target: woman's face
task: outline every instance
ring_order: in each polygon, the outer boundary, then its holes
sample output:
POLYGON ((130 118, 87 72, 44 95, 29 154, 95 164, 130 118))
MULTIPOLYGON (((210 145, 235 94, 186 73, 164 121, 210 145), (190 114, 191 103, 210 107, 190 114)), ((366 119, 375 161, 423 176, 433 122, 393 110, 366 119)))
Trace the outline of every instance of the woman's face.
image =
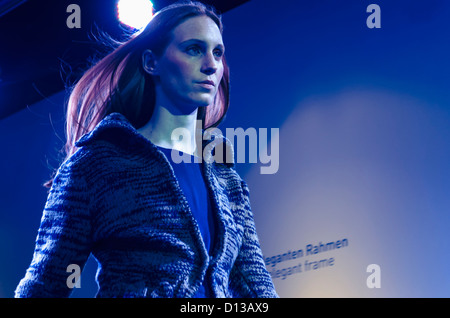
POLYGON ((222 59, 224 52, 224 46, 219 28, 213 20, 206 16, 189 18, 174 29, 172 38, 162 56, 156 59, 155 69, 159 88, 156 93, 165 95, 156 97, 160 100, 168 100, 171 105, 175 106, 175 111, 184 114, 192 113, 197 107, 212 105, 223 75, 223 64, 222 59))

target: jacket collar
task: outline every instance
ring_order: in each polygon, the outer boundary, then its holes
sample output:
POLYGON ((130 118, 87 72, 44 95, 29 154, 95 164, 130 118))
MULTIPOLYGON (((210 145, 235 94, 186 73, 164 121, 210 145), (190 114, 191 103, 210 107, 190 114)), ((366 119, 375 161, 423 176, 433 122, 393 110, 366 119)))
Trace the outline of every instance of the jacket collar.
MULTIPOLYGON (((88 145, 98 140, 107 140, 118 146, 127 147, 135 145, 138 143, 145 143, 150 144, 152 148, 156 148, 156 146, 137 131, 131 123, 127 120, 125 116, 119 113, 111 113, 104 118, 92 131, 82 136, 75 144, 75 146, 80 147, 88 145)), ((210 162, 214 161, 216 147, 220 145, 224 157, 217 163, 225 165, 229 167, 234 167, 234 150, 230 140, 221 134, 219 129, 215 129, 212 134, 208 134, 208 130, 203 131, 203 135, 209 140, 203 140, 203 160, 209 163, 210 162)))

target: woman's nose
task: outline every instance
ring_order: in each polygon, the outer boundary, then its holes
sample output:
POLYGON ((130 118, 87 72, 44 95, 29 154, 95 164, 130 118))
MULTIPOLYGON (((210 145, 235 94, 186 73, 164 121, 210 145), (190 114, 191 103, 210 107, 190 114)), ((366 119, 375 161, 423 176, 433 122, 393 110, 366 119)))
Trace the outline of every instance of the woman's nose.
POLYGON ((204 55, 203 66, 202 64, 202 69, 201 71, 205 74, 210 75, 214 74, 217 70, 219 61, 217 61, 212 53, 211 53, 204 55))

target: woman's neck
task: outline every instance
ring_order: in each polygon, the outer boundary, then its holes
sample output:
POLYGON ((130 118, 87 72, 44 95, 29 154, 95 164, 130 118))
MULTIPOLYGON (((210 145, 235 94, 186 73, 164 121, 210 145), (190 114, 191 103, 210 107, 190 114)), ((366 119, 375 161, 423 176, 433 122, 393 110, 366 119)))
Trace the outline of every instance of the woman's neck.
POLYGON ((197 129, 201 131, 201 127, 196 126, 201 122, 197 122, 197 109, 190 114, 172 114, 166 107, 156 104, 151 118, 147 124, 137 130, 142 134, 142 135, 156 145, 164 148, 175 149, 192 155, 196 154, 197 149, 196 140, 196 132, 200 132, 197 129))

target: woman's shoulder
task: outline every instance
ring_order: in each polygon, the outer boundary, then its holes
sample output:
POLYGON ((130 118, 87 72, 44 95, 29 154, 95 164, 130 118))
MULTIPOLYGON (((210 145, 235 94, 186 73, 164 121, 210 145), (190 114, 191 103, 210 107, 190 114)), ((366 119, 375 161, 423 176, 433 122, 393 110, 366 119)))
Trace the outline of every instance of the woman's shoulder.
POLYGON ((75 144, 77 148, 76 155, 73 160, 82 162, 96 160, 98 161, 107 160, 114 157, 120 158, 131 151, 129 150, 138 149, 138 143, 146 143, 142 136, 137 131, 123 115, 119 113, 112 113, 108 115, 91 131, 82 136, 75 144))
POLYGON ((62 182, 64 183, 92 185, 104 178, 118 167, 125 169, 128 161, 125 156, 119 154, 117 147, 112 144, 105 141, 99 141, 97 142, 82 146, 77 148, 75 152, 63 161, 61 163, 57 169, 53 181, 58 183, 62 182))
POLYGON ((131 123, 127 120, 125 116, 119 113, 111 113, 103 118, 96 126, 93 130, 82 136, 75 144, 76 147, 80 147, 98 144, 103 145, 108 145, 112 148, 128 148, 136 146, 136 144, 146 142, 145 138, 139 133, 131 123))

